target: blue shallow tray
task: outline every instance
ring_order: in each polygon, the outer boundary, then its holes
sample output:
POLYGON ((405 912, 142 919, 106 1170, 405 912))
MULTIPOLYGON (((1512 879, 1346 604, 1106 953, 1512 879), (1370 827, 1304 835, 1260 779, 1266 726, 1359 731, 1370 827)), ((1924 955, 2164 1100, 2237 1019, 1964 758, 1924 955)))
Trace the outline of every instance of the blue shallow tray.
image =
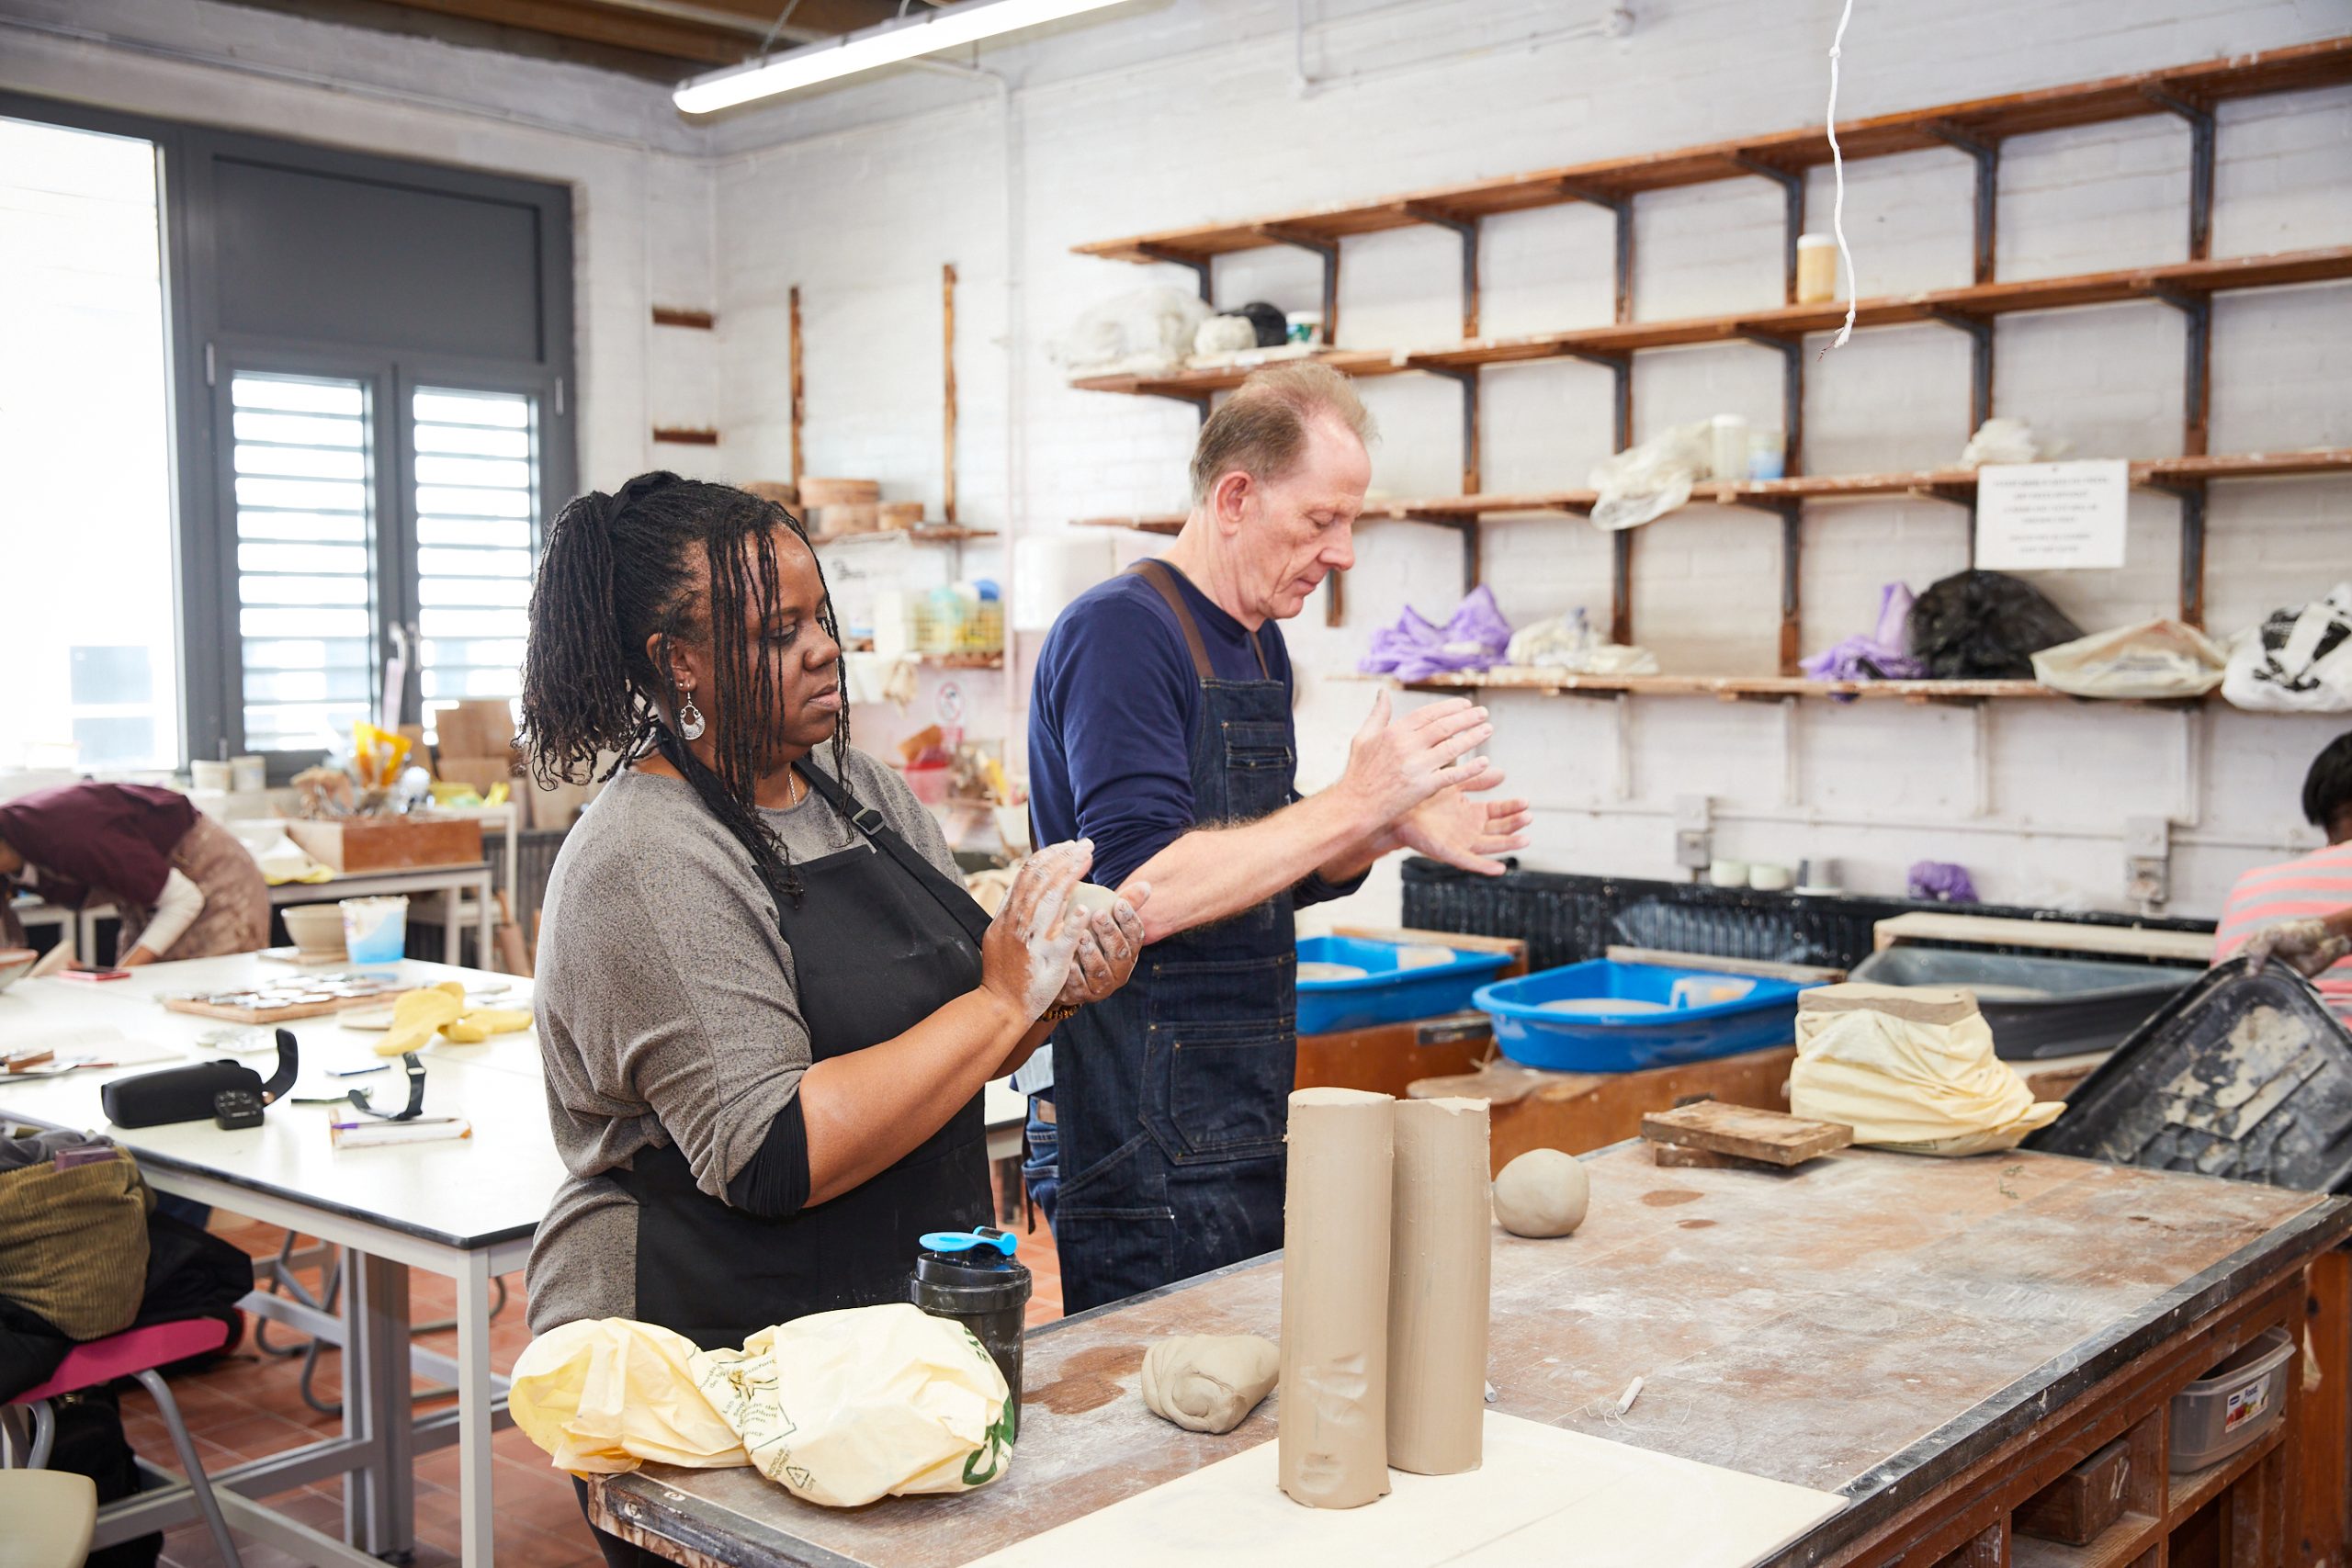
POLYGON ((1491 1015, 1501 1054, 1524 1066, 1551 1070, 1607 1072, 1628 1071, 1707 1060, 1791 1042, 1799 993, 1806 987, 1788 981, 1699 970, 1592 960, 1485 986, 1474 993, 1473 1005, 1491 1015), (1574 998, 1602 998, 1671 1006, 1675 982, 1694 977, 1747 986, 1740 999, 1662 1011, 1634 1010, 1569 1015, 1543 1010, 1542 1003, 1574 998))
POLYGON ((1298 982, 1296 1029, 1300 1034, 1319 1034, 1433 1017, 1468 1010, 1476 987, 1510 962, 1504 953, 1457 951, 1452 963, 1404 969, 1397 967, 1400 944, 1329 936, 1301 939, 1296 945, 1299 961, 1351 964, 1370 972, 1361 978, 1298 982))

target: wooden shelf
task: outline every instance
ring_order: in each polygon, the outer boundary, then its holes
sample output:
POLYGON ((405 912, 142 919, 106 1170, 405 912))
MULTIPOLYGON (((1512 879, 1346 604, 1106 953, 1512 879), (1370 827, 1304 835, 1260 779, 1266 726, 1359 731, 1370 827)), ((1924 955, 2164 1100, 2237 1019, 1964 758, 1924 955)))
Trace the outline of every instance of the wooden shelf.
POLYGON ((2201 1471, 2168 1476, 2166 1511, 2163 1528, 2168 1532, 2176 1529, 2280 1446, 2287 1433, 2283 1419, 2265 1437, 2242 1452, 2201 1471))
POLYGON ((913 527, 813 535, 809 542, 817 547, 855 541, 905 538, 916 543, 950 544, 997 537, 996 531, 940 524, 923 524, 913 527))
MULTIPOLYGON (((1079 245, 1078 254, 1145 264, 1171 261, 1198 265, 1212 257, 1304 239, 1324 243, 1420 224, 1453 222, 1581 201, 1612 205, 1642 193, 1736 178, 1799 173, 1831 162, 1824 127, 1714 142, 1671 152, 1602 160, 1259 219, 1196 225, 1079 245)), ((2222 99, 2335 85, 2352 80, 2352 38, 2338 38, 2191 65, 1879 116, 1841 124, 1838 135, 1846 159, 1863 159, 1974 143, 1996 144, 2007 138, 2167 112, 2175 103, 2207 110, 2222 99)))
POLYGON ((958 670, 1001 670, 1005 665, 1001 651, 988 653, 955 653, 949 654, 922 653, 913 656, 919 663, 931 667, 958 670))
MULTIPOLYGON (((1975 469, 1953 468, 1864 475, 1810 475, 1733 484, 1709 481, 1693 486, 1691 505, 1705 502, 1778 512, 1786 502, 1853 500, 1908 495, 1969 504, 1978 482, 1975 469)), ((2232 479, 2352 474, 2352 447, 2286 452, 2171 457, 2132 462, 2130 480, 2138 487, 2162 489, 2232 479)), ((1538 492, 1494 492, 1452 497, 1368 500, 1359 520, 1399 520, 1457 524, 1497 516, 1589 513, 1598 498, 1589 489, 1538 492)), ((1170 536, 1182 529, 1182 513, 1078 519, 1079 525, 1125 528, 1170 536)))
MULTIPOLYGON (((2021 312, 2159 299, 2194 299, 2231 291, 2352 279, 2352 247, 2338 247, 2018 281, 2007 281, 1861 300, 1856 306, 1858 327, 1873 328, 1943 321, 1973 322, 2021 312)), ((1675 320, 1624 322, 1524 336, 1483 339, 1421 350, 1333 350, 1312 357, 1358 378, 1419 371, 1464 372, 1480 367, 1567 358, 1606 359, 1639 351, 1755 340, 1774 343, 1834 330, 1844 321, 1845 305, 1832 301, 1675 320)), ((1237 387, 1259 361, 1247 356, 1234 364, 1154 377, 1127 375, 1080 378, 1070 384, 1080 389, 1194 399, 1237 387)))
POLYGON ((2124 1568, 2154 1544, 2160 1522, 2149 1515, 2128 1512, 2093 1540, 2080 1547, 2012 1532, 2009 1559, 2011 1568, 2124 1568))

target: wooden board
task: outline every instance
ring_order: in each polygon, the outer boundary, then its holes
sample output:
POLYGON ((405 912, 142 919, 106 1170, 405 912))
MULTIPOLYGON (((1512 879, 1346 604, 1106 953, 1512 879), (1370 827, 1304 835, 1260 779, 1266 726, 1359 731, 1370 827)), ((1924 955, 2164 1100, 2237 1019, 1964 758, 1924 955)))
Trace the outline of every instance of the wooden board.
POLYGON ((161 1004, 165 1010, 250 1025, 266 1025, 334 1013, 356 1008, 382 1005, 413 987, 390 982, 383 988, 353 995, 325 996, 305 991, 301 981, 291 980, 270 987, 271 992, 305 997, 302 1000, 266 1006, 246 1006, 192 998, 165 998, 161 1004))
POLYGON ((1491 1021, 1484 1012, 1465 1012, 1382 1026, 1298 1036, 1294 1088, 1347 1088, 1406 1098, 1418 1080, 1473 1072, 1494 1053, 1491 1021))
POLYGON ((287 835, 309 854, 338 873, 352 874, 475 864, 482 861, 481 822, 476 818, 354 818, 320 821, 296 820, 286 823, 287 835))
POLYGON ((2127 1505, 2130 1471, 2128 1438, 2118 1438, 2087 1458, 2020 1506, 2014 1515, 2014 1529, 2022 1533, 2075 1546, 2086 1545, 2121 1517, 2127 1505))
POLYGON ((1777 1111, 1703 1100, 1644 1116, 1641 1136, 1653 1143, 1672 1145, 1789 1168, 1853 1144, 1851 1126, 1805 1119, 1777 1111))
MULTIPOLYGON (((1503 1414, 1848 1498, 1852 1506, 1778 1562, 1847 1562, 1855 1544, 2022 1440, 2109 1375, 2214 1314, 2251 1306, 2256 1288, 2284 1281, 2352 1230, 2352 1208, 2315 1195, 2020 1152, 1951 1161, 1841 1150, 1796 1179, 1729 1171, 1658 1171, 1637 1144, 1590 1157, 1591 1211, 1575 1235, 1553 1241, 1494 1235, 1491 1378, 1503 1414), (1629 1413, 1614 1407, 1634 1376, 1645 1386, 1629 1413)), ((1166 1334, 1279 1334, 1282 1265, 1272 1258, 1049 1326, 1026 1340, 1022 1445, 1010 1474, 981 1491, 833 1512, 798 1502, 749 1471, 686 1472, 662 1466, 592 1482, 604 1518, 696 1563, 874 1563, 898 1568, 955 1568, 1266 1441, 1281 1414, 1281 1392, 1223 1437, 1177 1432, 1143 1410, 1136 1391, 1144 1349, 1166 1334)))
POLYGON ((1873 928, 1873 950, 1882 952, 1904 940, 1952 942, 2147 957, 2203 964, 2211 958, 2213 937, 2207 933, 2091 924, 1914 911, 1878 921, 1873 928))
POLYGON ((1683 1168, 1746 1170, 1785 1175, 1793 1168, 1771 1162, 1658 1143, 1649 1145, 1653 1163, 1661 1168, 1683 1168))
POLYGON ((1452 1476, 1426 1476, 1391 1471, 1391 1495, 1365 1507, 1343 1510, 1303 1508, 1281 1494, 1276 1483, 1276 1443, 1264 1443, 974 1562, 970 1568, 1139 1568, 1214 1563, 1219 1568, 1433 1568, 1440 1563, 1488 1568, 1571 1561, 1581 1568, 1747 1568, 1844 1506, 1844 1499, 1489 1411, 1485 1416, 1481 1468, 1452 1476))
POLYGON ((1794 1048, 1779 1046, 1713 1061, 1626 1073, 1569 1073, 1543 1071, 1499 1059, 1484 1063, 1473 1073, 1420 1079, 1408 1086, 1410 1098, 1477 1098, 1490 1103, 1490 1156, 1496 1170, 1528 1150, 1544 1146, 1580 1154, 1638 1136, 1642 1116, 1697 1097, 1775 1110, 1786 1108, 1785 1088, 1794 1048))

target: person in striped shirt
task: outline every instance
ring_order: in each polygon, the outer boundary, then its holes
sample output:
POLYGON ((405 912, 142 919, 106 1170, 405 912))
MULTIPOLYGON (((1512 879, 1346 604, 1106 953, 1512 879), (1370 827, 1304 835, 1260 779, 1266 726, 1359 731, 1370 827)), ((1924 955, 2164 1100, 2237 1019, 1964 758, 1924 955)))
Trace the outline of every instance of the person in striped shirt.
POLYGON ((2326 835, 2325 846, 2296 859, 2245 873, 2232 888, 2216 935, 2214 960, 2217 964, 2243 953, 2257 968, 2274 959, 2313 979, 2333 1012, 2352 1021, 2352 732, 2346 732, 2322 750, 2307 773, 2301 800, 2306 818, 2326 835))

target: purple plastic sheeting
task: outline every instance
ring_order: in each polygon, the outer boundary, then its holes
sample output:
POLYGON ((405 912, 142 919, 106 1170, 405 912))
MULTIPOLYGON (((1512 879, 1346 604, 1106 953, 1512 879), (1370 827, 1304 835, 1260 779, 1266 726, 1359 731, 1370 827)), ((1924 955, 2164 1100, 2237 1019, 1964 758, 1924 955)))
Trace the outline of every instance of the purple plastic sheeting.
POLYGON ((1910 898, 1953 903, 1981 903, 1967 869, 1956 863, 1922 861, 1912 864, 1907 874, 1907 895, 1910 898))
POLYGON ((1849 637, 1826 650, 1804 660, 1800 668, 1814 679, 1830 681, 1923 678, 1928 672, 1926 667, 1908 654, 1906 625, 1915 596, 1904 582, 1883 584, 1877 624, 1871 632, 1849 637))
POLYGON ((1466 596, 1442 628, 1408 606, 1394 625, 1376 628, 1358 669, 1366 673, 1389 674, 1409 682, 1440 673, 1487 669, 1503 660, 1513 629, 1501 615, 1490 589, 1482 584, 1466 596))

